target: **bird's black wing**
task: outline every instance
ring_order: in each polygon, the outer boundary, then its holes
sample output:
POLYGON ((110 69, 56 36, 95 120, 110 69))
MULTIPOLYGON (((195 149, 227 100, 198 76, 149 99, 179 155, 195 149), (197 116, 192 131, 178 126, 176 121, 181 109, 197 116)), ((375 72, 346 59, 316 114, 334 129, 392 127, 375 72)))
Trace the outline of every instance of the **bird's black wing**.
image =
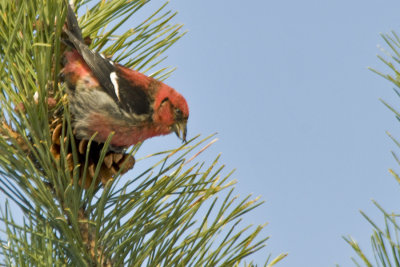
POLYGON ((107 94, 108 93, 115 101, 119 101, 113 84, 110 77, 111 73, 115 72, 115 68, 113 64, 109 60, 104 58, 98 53, 93 51, 84 43, 76 37, 75 37, 73 33, 68 30, 65 30, 66 34, 67 34, 70 41, 92 71, 94 76, 95 76, 107 94))
MULTIPOLYGON (((119 71, 117 71, 118 78, 119 94, 120 101, 125 109, 129 111, 140 115, 143 114, 148 114, 152 113, 152 109, 151 109, 149 96, 146 92, 147 90, 141 86, 137 84, 134 80, 124 77, 124 74, 119 71)), ((151 81, 154 83, 157 83, 156 79, 151 81)), ((120 66, 120 70, 126 67, 120 66)), ((152 84, 149 85, 152 86, 152 84)))
POLYGON ((72 8, 68 5, 67 24, 70 28, 65 30, 65 32, 68 36, 68 40, 82 57, 93 73, 106 93, 113 98, 115 102, 119 104, 124 110, 138 114, 142 114, 149 113, 151 109, 149 101, 146 94, 142 88, 133 85, 126 79, 118 75, 118 71, 115 64, 98 53, 90 49, 83 41, 81 32, 75 15, 72 8))

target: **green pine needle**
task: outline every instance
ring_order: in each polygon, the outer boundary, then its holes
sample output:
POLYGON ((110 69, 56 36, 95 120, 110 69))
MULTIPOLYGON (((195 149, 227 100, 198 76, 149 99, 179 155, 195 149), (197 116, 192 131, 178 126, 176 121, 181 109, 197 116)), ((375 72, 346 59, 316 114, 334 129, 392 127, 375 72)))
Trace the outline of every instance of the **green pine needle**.
MULTIPOLYGON (((226 173, 217 156, 212 163, 198 162, 198 156, 217 140, 212 136, 201 139, 199 135, 178 148, 155 153, 135 162, 143 166, 157 160, 155 164, 140 173, 134 170, 123 176, 119 173, 102 187, 94 185, 112 137, 108 139, 100 153, 100 159, 95 168, 93 182, 87 190, 79 185, 80 176, 86 179, 93 137, 88 143, 85 163, 80 166, 67 102, 64 95, 64 86, 59 80, 63 46, 61 39, 66 13, 66 1, 52 0, 2 0, 0 4, 0 124, 0 190, 13 204, 6 203, 0 210, 0 252, 1 266, 38 266, 42 265, 63 266, 89 266, 93 265, 124 266, 223 266, 255 265, 243 263, 245 259, 266 246, 267 237, 262 237, 262 230, 266 225, 254 227, 243 225, 242 218, 263 203, 257 198, 234 196, 234 182, 228 181, 233 172, 226 173), (61 140, 67 140, 60 143, 60 158, 56 159, 51 152, 52 140, 49 123, 55 112, 62 118, 61 140), (14 220, 12 206, 17 205, 24 214, 22 222, 14 220), (49 96, 57 100, 56 107, 49 107, 47 103, 49 96), (69 149, 72 154, 73 167, 71 169, 67 157, 69 149)), ((182 25, 172 23, 176 13, 167 9, 167 2, 141 22, 135 17, 149 1, 141 0, 75 1, 75 7, 80 11, 87 9, 78 19, 84 36, 93 39, 90 47, 130 67, 146 72, 159 79, 166 79, 175 68, 162 66, 165 51, 183 36, 182 25), (121 26, 129 21, 131 29, 126 32, 120 32, 121 26)), ((265 266, 273 266, 287 255, 282 254, 273 259, 267 256, 265 266)), ((135 155, 141 144, 131 148, 130 155, 135 155)))

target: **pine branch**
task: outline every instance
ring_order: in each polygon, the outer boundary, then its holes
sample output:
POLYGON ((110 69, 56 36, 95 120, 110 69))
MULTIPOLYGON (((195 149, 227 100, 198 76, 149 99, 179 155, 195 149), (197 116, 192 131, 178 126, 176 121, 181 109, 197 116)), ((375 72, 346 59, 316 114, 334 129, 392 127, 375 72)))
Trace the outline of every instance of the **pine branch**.
MULTIPOLYGON (((251 200, 249 196, 240 201, 232 195, 234 182, 227 182, 232 173, 226 174, 217 157, 211 165, 196 160, 215 140, 196 137, 176 149, 156 153, 138 161, 138 165, 159 160, 140 174, 135 170, 123 176, 135 163, 134 157, 141 144, 125 152, 116 153, 109 150, 110 136, 105 144, 98 144, 92 140, 84 141, 75 138, 63 83, 59 79, 64 46, 61 41, 66 13, 66 1, 50 0, 15 1, 6 0, 0 2, 0 117, 2 125, 0 132, 0 190, 24 212, 24 220, 22 224, 13 220, 9 205, 6 204, 0 218, 4 231, 0 242, 5 266, 46 264, 60 266, 183 266, 236 266, 245 258, 264 247, 268 238, 259 236, 265 225, 256 227, 242 226, 242 217, 262 203, 258 198, 251 200)), ((183 36, 180 25, 171 23, 176 13, 166 10, 166 3, 140 23, 133 18, 149 1, 139 0, 116 0, 112 1, 76 1, 76 8, 90 6, 78 20, 89 46, 135 69, 153 73, 154 77, 166 79, 174 69, 160 66, 165 51, 183 36), (137 23, 128 31, 120 34, 119 27, 128 20, 137 23)), ((283 258, 283 254, 270 261, 270 267, 283 258)))
MULTIPOLYGON (((376 207, 379 209, 383 216, 384 225, 382 226, 375 222, 364 213, 361 210, 361 213, 366 220, 370 223, 373 228, 373 233, 371 236, 371 244, 375 262, 367 257, 365 252, 353 238, 349 237, 344 237, 344 239, 353 249, 362 261, 365 266, 400 266, 400 244, 399 235, 400 225, 398 219, 400 215, 386 212, 377 202, 373 201, 376 207)), ((400 40, 396 33, 392 31, 392 34, 382 34, 381 36, 389 47, 390 51, 381 48, 382 51, 388 59, 382 56, 377 56, 381 61, 386 64, 393 73, 391 74, 384 74, 381 72, 371 69, 374 72, 393 83, 398 88, 400 88, 400 73, 398 69, 400 62, 400 40)), ((393 112, 399 121, 400 115, 397 110, 387 103, 382 100, 383 104, 393 112)), ((390 172, 396 180, 400 183, 400 179, 398 174, 394 170, 390 169, 390 172)), ((389 132, 388 135, 398 147, 400 143, 389 132)), ((392 153, 397 163, 400 164, 400 162, 394 152, 392 153)), ((354 258, 353 260, 356 266, 362 266, 354 258)), ((394 89, 395 93, 400 96, 398 90, 394 89)))

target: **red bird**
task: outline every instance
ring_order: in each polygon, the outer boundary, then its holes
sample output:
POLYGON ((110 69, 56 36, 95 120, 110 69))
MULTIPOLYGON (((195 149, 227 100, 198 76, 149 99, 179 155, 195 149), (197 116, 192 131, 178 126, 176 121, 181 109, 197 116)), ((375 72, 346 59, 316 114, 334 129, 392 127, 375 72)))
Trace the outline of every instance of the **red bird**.
POLYGON ((101 143, 105 142, 109 135, 114 132, 111 142, 111 146, 124 148, 155 136, 164 135, 174 132, 185 142, 187 129, 186 127, 189 114, 189 109, 186 101, 183 96, 167 85, 155 79, 111 61, 88 47, 83 41, 82 35, 75 15, 72 8, 68 5, 67 24, 67 29, 63 29, 69 38, 65 41, 72 49, 64 53, 64 67, 61 72, 68 89, 68 96, 70 104, 70 109, 73 116, 73 127, 78 138, 89 139, 97 132, 95 140, 101 143))

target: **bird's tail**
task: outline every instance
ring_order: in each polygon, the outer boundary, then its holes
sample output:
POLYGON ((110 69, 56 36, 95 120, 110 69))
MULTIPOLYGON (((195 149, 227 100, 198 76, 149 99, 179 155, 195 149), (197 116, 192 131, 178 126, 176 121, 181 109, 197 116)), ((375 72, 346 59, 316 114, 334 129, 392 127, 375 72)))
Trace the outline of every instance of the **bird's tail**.
POLYGON ((64 27, 64 32, 67 34, 68 38, 63 40, 66 44, 70 46, 74 46, 73 42, 71 42, 71 36, 75 37, 72 39, 80 40, 78 41, 84 42, 82 35, 82 32, 79 26, 73 7, 68 2, 67 7, 67 11, 66 24, 64 27))

